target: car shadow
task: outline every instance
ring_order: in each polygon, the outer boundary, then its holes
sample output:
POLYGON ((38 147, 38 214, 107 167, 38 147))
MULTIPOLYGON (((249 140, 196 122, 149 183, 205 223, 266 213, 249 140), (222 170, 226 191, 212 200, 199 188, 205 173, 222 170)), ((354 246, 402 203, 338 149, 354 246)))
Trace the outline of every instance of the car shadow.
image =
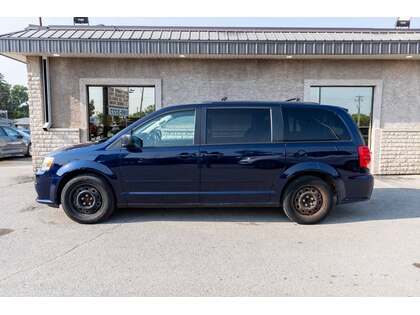
POLYGON ((14 156, 0 157, 0 161, 23 161, 30 162, 32 161, 32 157, 22 156, 24 155, 20 155, 18 156, 14 156))
MULTIPOLYGON (((212 208, 160 208, 118 209, 104 224, 158 221, 172 221, 237 222, 251 223, 274 222, 288 222, 289 220, 285 215, 282 210, 275 208, 212 208)), ((420 206, 416 199, 420 199, 420 189, 390 188, 376 188, 373 192, 371 200, 364 202, 349 204, 335 206, 324 220, 319 224, 341 224, 345 223, 358 222, 382 220, 394 220, 414 218, 420 218, 420 206)))

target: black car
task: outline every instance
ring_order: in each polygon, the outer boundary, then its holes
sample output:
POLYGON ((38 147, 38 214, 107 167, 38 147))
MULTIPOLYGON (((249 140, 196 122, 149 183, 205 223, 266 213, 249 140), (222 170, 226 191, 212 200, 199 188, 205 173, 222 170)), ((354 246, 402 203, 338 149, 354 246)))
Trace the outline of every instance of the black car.
POLYGON ((117 207, 173 207, 242 206, 282 208, 288 217, 295 222, 306 224, 315 223, 324 218, 334 204, 350 203, 369 199, 373 188, 373 178, 369 171, 370 153, 350 115, 343 108, 309 103, 271 102, 219 102, 213 103, 185 105, 163 108, 143 118, 101 143, 87 143, 61 149, 48 155, 44 160, 41 170, 36 174, 37 201, 57 207, 61 204, 69 218, 81 223, 95 223, 107 219, 117 207))

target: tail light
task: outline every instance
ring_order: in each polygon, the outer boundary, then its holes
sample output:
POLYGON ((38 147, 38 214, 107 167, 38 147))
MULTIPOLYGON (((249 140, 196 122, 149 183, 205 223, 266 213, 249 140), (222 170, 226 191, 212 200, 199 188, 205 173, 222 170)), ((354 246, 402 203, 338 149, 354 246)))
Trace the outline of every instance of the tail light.
POLYGON ((366 146, 358 146, 359 161, 360 167, 368 168, 368 166, 371 161, 371 156, 369 148, 366 146))

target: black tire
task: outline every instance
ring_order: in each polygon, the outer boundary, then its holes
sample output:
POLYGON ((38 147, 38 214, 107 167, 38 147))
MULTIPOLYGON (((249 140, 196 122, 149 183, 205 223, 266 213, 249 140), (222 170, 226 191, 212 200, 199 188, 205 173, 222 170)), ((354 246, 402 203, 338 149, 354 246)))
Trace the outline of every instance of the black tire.
POLYGON ((86 224, 92 224, 101 222, 107 219, 112 213, 115 207, 115 198, 112 189, 108 183, 99 176, 88 174, 77 176, 65 184, 61 194, 61 203, 65 212, 69 218, 79 223, 86 224))
POLYGON ((333 197, 330 186, 324 181, 317 177, 311 176, 303 176, 293 181, 287 185, 282 202, 283 209, 288 218, 299 224, 312 224, 320 222, 328 213, 332 207, 333 203, 333 197))
POLYGON ((32 147, 31 149, 31 143, 29 143, 26 154, 24 155, 27 157, 31 157, 32 155, 31 156, 31 151, 32 147))

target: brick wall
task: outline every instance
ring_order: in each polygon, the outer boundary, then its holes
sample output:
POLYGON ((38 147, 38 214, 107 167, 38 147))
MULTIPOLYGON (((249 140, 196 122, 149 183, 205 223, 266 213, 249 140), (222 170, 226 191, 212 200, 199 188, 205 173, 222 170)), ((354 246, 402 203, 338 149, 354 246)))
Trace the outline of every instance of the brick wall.
POLYGON ((52 151, 67 145, 80 143, 80 129, 74 128, 61 128, 51 129, 48 131, 44 131, 42 127, 45 121, 44 118, 44 107, 40 57, 28 57, 27 62, 28 84, 29 98, 28 102, 29 106, 29 110, 31 134, 32 145, 33 167, 35 172, 40 167, 44 156, 52 151))
POLYGON ((420 174, 420 130, 416 131, 398 131, 382 130, 381 135, 380 158, 380 174, 420 174))

